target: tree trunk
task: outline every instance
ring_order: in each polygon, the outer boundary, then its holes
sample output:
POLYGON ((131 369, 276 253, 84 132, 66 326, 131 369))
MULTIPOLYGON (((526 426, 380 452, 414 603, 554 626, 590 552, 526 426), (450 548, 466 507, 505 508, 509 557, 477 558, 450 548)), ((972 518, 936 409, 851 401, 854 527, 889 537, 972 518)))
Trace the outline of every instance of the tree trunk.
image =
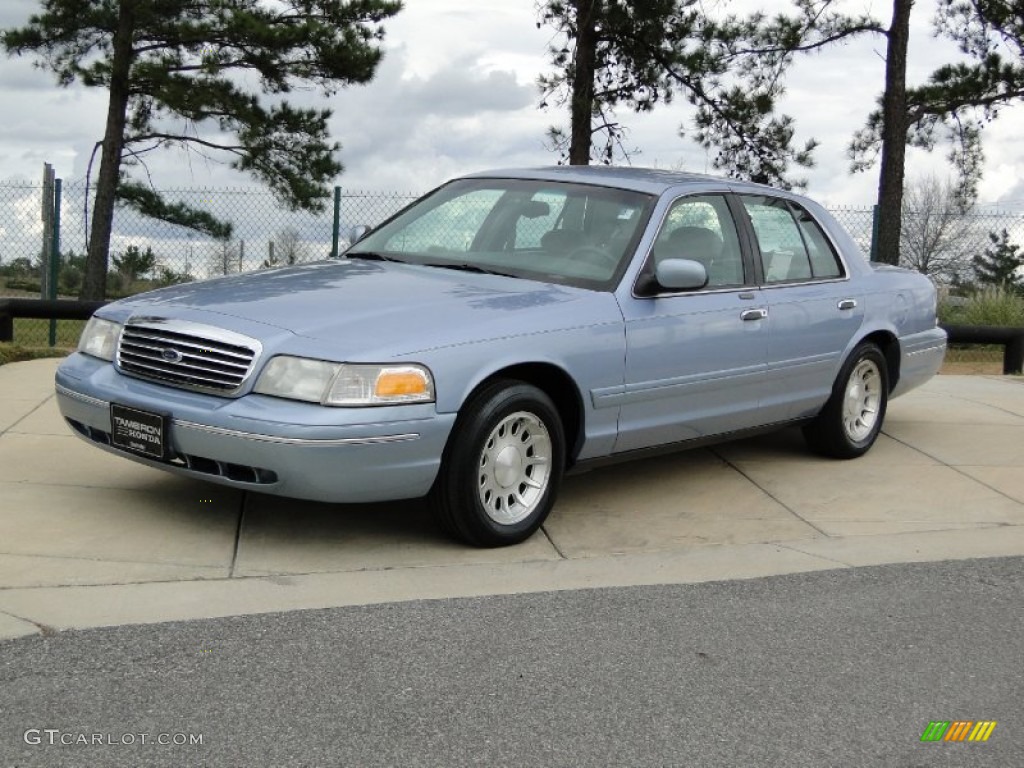
POLYGON ((120 0, 118 26, 114 36, 107 118, 99 168, 88 251, 80 297, 84 300, 101 300, 105 298, 106 278, 116 189, 118 182, 124 138, 129 89, 135 15, 134 0, 120 0))
POLYGON ((878 194, 879 216, 877 235, 876 257, 879 261, 898 265, 902 216, 902 204, 908 125, 906 94, 906 70, 910 15, 914 0, 894 0, 892 21, 888 33, 885 91, 883 97, 883 115, 881 161, 878 194))
POLYGON ((573 0, 576 12, 577 29, 576 46, 573 62, 573 74, 571 108, 571 135, 569 161, 570 165, 588 165, 591 157, 592 123, 594 100, 594 81, 597 38, 596 31, 596 23, 603 9, 601 0, 573 0))

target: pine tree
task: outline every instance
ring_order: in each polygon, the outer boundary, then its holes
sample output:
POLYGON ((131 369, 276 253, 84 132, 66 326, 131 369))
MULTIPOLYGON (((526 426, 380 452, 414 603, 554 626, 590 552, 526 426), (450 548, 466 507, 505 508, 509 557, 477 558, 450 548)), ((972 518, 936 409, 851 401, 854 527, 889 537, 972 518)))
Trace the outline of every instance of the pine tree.
POLYGON ((904 171, 904 156, 907 145, 932 150, 941 139, 950 142, 949 160, 959 173, 958 194, 961 206, 969 206, 974 200, 983 165, 981 137, 982 125, 996 117, 1001 107, 1024 98, 1024 18, 1019 0, 941 0, 934 22, 936 35, 953 40, 968 58, 965 62, 941 66, 932 73, 925 85, 907 89, 904 72, 898 71, 901 58, 905 66, 909 16, 914 0, 894 0, 893 22, 888 31, 887 76, 882 108, 870 114, 866 126, 855 135, 849 149, 855 171, 869 168, 880 153, 882 158, 879 187, 878 259, 894 264, 898 262, 904 171))
POLYGON ((151 248, 147 246, 144 252, 136 245, 129 245, 121 255, 113 257, 113 265, 115 270, 121 274, 129 284, 154 269, 156 265, 156 257, 151 248))
POLYGON ((776 101, 783 91, 785 70, 797 54, 821 49, 864 32, 886 37, 886 76, 879 109, 869 116, 866 126, 854 136, 849 149, 854 170, 867 170, 881 156, 879 183, 879 259, 898 264, 906 146, 933 149, 940 138, 950 140, 950 160, 958 170, 958 207, 971 206, 982 167, 981 128, 1005 105, 1024 98, 1024 21, 1019 0, 939 0, 935 33, 957 42, 968 61, 938 68, 924 86, 907 88, 906 74, 912 0, 892 0, 892 18, 888 25, 867 15, 848 16, 834 10, 839 4, 833 0, 793 0, 795 14, 711 17, 700 0, 653 0, 641 4, 620 0, 546 0, 540 4, 540 23, 553 27, 559 35, 549 51, 555 72, 539 79, 544 105, 570 106, 570 134, 558 128, 549 129, 549 141, 570 163, 611 162, 615 155, 628 155, 616 107, 645 112, 680 95, 694 107, 693 127, 680 131, 693 136, 703 148, 718 150, 712 164, 727 175, 786 186, 800 185, 786 177, 790 166, 812 166, 813 139, 801 147, 793 145, 794 123, 788 116, 775 114, 776 101))
POLYGON ((988 233, 991 244, 982 255, 975 256, 973 264, 976 277, 980 283, 999 287, 1017 292, 1024 290, 1024 282, 1018 272, 1024 265, 1024 253, 1019 245, 1010 242, 1007 230, 1003 229, 1000 233, 988 233))
POLYGON ((681 135, 691 135, 704 148, 718 150, 712 164, 727 175, 787 187, 801 184, 786 177, 790 164, 811 167, 814 139, 796 147, 792 118, 775 114, 776 101, 784 91, 783 74, 796 53, 817 49, 867 29, 877 29, 879 24, 866 17, 847 17, 830 12, 830 0, 794 0, 795 16, 753 14, 747 17, 727 16, 713 19, 699 0, 653 0, 641 4, 620 0, 548 0, 540 5, 540 23, 553 27, 559 36, 549 51, 554 72, 539 79, 543 106, 569 104, 570 135, 558 128, 549 129, 549 141, 572 164, 588 164, 593 158, 609 164, 617 154, 629 154, 624 145, 624 128, 614 117, 619 106, 643 113, 680 95, 694 107, 692 127, 680 128, 681 135))
POLYGON ((108 111, 101 152, 86 269, 80 296, 84 299, 103 298, 114 207, 116 200, 149 215, 226 238, 231 228, 205 212, 180 204, 168 204, 154 190, 128 177, 124 167, 141 161, 145 153, 164 146, 191 147, 228 156, 232 166, 266 183, 289 207, 322 210, 330 182, 343 168, 334 156, 340 146, 327 135, 328 109, 294 108, 284 97, 298 84, 312 84, 328 95, 347 85, 369 82, 381 57, 382 22, 402 8, 397 0, 284 0, 273 4, 255 0, 41 0, 42 12, 32 16, 26 26, 1 33, 8 55, 35 54, 40 66, 53 71, 62 87, 76 83, 109 90, 108 111))

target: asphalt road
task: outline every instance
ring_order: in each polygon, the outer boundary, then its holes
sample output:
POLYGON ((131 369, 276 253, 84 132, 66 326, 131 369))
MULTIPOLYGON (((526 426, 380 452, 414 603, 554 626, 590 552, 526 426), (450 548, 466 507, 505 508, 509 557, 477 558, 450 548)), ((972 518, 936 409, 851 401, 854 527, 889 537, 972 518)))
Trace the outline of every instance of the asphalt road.
POLYGON ((0 643, 0 766, 464 766, 955 766, 1024 766, 1024 557, 838 570, 746 581, 416 602, 62 633, 0 643), (986 743, 920 742, 929 720, 995 720, 999 723, 986 743), (163 733, 170 740, 200 736, 202 745, 155 745, 163 733), (95 737, 114 744, 60 744, 95 737))

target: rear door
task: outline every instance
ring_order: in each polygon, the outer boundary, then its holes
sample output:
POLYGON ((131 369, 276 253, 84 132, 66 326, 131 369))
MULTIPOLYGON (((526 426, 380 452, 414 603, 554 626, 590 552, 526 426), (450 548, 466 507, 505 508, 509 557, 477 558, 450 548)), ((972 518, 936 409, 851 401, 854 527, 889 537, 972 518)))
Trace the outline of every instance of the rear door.
POLYGON ((738 196, 743 214, 741 224, 749 226, 755 254, 755 262, 771 322, 768 336, 762 414, 766 421, 774 422, 812 415, 818 411, 828 397, 844 351, 860 327, 864 316, 863 297, 853 290, 846 268, 823 229, 806 209, 792 201, 779 197, 743 194, 738 196))

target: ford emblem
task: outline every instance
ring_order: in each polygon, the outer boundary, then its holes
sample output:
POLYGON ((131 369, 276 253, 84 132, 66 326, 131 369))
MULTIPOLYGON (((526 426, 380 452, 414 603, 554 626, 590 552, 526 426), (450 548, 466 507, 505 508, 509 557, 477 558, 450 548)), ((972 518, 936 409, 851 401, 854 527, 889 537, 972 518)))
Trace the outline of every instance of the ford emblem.
POLYGON ((171 363, 180 363, 184 356, 177 350, 173 348, 164 348, 161 353, 161 358, 165 361, 171 363))

